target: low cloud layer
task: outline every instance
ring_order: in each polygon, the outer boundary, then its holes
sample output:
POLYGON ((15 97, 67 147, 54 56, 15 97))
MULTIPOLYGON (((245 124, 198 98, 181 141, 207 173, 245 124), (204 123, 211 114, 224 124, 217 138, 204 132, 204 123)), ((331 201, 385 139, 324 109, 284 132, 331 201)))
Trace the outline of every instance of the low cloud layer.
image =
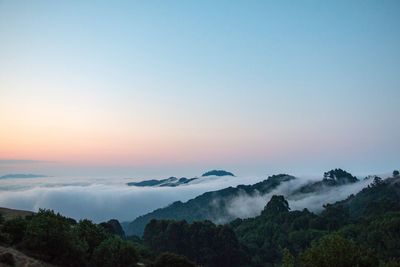
MULTIPOLYGON (((293 192, 308 182, 306 179, 296 179, 284 183, 268 194, 261 194, 257 193, 252 196, 242 193, 228 202, 227 207, 228 214, 232 217, 245 218, 253 217, 259 215, 264 208, 266 204, 273 195, 283 195, 287 198, 291 210, 301 210, 306 208, 314 212, 318 212, 322 210, 324 204, 331 203, 345 199, 352 194, 356 194, 372 182, 370 179, 366 180, 362 180, 356 183, 337 187, 328 187, 317 193, 313 193, 296 195, 292 195, 293 192)), ((217 218, 217 222, 226 222, 225 218, 217 218)))
MULTIPOLYGON (((60 179, 53 178, 4 181, 0 182, 0 206, 12 208, 36 211, 40 208, 49 208, 76 219, 87 218, 99 222, 115 218, 121 221, 130 221, 139 216, 158 208, 164 207, 175 201, 186 201, 203 193, 241 184, 252 184, 264 179, 262 178, 225 177, 212 177, 201 179, 190 185, 175 187, 132 187, 126 186, 127 179, 108 180, 96 179, 98 180, 80 178, 72 179, 60 179)), ((372 181, 363 181, 338 188, 331 188, 319 194, 306 194, 296 197, 290 196, 292 192, 308 181, 302 177, 283 184, 268 194, 257 194, 250 196, 241 193, 227 203, 227 213, 234 217, 245 218, 256 216, 260 213, 273 194, 286 195, 292 210, 307 208, 313 211, 318 211, 322 209, 322 205, 344 199, 351 194, 355 194, 372 181)), ((216 218, 216 222, 224 222, 226 218, 216 218)))
POLYGON ((117 179, 111 180, 107 179, 63 178, 52 177, 50 178, 9 180, 0 182, 0 206, 4 207, 36 211, 40 208, 49 208, 76 219, 84 218, 88 218, 97 222, 104 221, 113 218, 123 221, 129 221, 139 216, 155 209, 163 207, 175 201, 186 201, 208 191, 216 190, 231 186, 235 186, 239 184, 251 184, 263 179, 261 178, 223 177, 215 177, 203 178, 192 185, 175 187, 135 187, 126 185, 127 179, 117 179))

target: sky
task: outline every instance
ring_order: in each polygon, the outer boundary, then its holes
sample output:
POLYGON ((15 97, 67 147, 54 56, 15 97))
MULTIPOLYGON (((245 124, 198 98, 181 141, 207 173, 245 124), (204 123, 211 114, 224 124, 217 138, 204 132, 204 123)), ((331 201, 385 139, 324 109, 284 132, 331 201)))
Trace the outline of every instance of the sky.
POLYGON ((247 175, 279 172, 302 173, 319 173, 339 166, 357 173, 386 172, 399 167, 398 152, 400 148, 400 1, 392 1, 160 1, 0 1, 0 174, 11 172, 38 172, 48 174, 86 174, 159 176, 174 175, 199 175, 206 170, 220 168, 247 175))

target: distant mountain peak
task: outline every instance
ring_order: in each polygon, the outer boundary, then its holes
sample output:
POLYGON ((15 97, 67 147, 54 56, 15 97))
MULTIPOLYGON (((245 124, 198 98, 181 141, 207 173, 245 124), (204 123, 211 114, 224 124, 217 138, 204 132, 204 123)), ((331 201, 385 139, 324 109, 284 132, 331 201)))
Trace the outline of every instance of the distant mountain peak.
POLYGON ((232 173, 224 170, 213 170, 209 171, 203 174, 202 177, 211 176, 236 176, 232 173))

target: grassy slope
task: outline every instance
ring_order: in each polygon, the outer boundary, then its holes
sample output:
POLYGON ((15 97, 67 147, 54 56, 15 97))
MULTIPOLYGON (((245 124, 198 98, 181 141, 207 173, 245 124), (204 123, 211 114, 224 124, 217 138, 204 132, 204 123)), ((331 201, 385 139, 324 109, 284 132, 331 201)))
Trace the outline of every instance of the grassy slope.
POLYGON ((30 211, 20 210, 12 209, 0 207, 0 215, 1 213, 6 220, 7 220, 19 217, 25 217, 33 214, 34 213, 30 211))

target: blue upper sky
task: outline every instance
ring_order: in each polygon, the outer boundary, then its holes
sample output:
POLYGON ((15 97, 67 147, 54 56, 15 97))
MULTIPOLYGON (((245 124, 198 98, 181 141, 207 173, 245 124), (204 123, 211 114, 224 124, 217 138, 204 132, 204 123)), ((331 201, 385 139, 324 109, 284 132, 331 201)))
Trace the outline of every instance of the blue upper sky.
POLYGON ((0 148, 0 159, 60 162, 59 170, 71 165, 82 167, 89 166, 94 169, 107 166, 113 169, 145 170, 194 173, 216 167, 245 172, 318 172, 335 166, 357 171, 378 172, 399 168, 400 133, 400 1, 314 1, 0 1, 0 148))

